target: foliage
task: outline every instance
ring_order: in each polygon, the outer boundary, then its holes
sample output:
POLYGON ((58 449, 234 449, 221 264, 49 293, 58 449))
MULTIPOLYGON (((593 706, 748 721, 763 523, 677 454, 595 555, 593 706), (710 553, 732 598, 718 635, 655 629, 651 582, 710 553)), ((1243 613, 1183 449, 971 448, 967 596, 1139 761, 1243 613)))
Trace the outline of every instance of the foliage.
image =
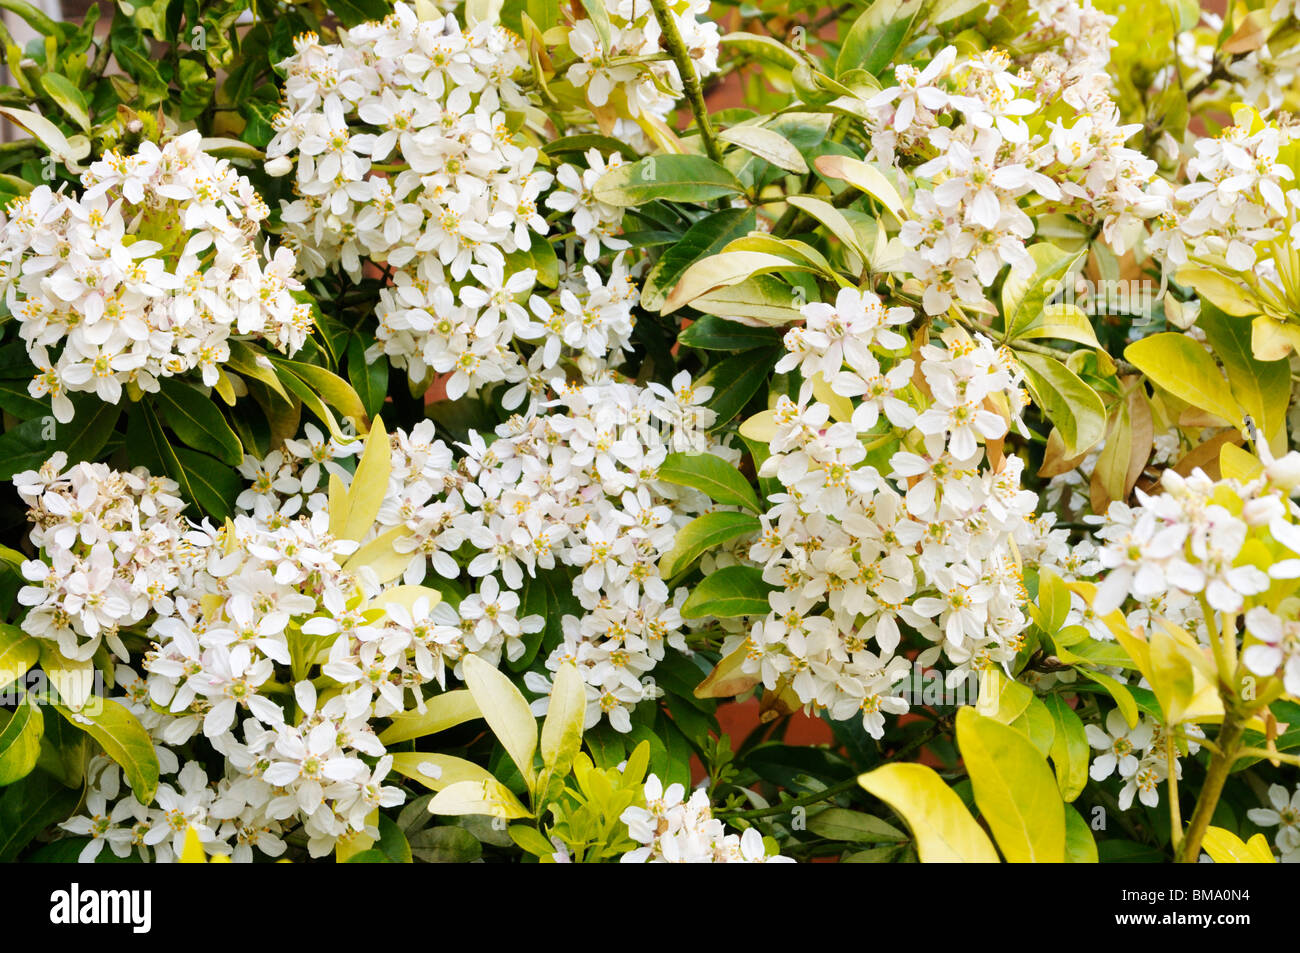
POLYGON ((0 32, 12 86, 0 88, 0 113, 19 135, 0 146, 0 476, 13 487, 0 498, 0 859, 367 862, 916 861, 1294 860, 1300 857, 1300 506, 1300 454, 1292 446, 1300 322, 1296 5, 1241 0, 1219 17, 1186 2, 863 0, 834 7, 697 0, 412 0, 151 0, 67 24, 8 0, 39 36, 22 47, 0 32), (729 737, 727 715, 757 710, 747 737, 729 737), (830 742, 786 740, 811 722, 830 742))

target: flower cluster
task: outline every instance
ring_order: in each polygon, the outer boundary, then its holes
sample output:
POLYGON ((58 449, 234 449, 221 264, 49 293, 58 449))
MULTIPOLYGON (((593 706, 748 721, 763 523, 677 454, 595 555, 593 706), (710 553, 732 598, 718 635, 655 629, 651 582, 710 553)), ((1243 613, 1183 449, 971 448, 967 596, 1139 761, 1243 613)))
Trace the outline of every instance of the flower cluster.
POLYGON ((912 171, 919 181, 911 212, 900 234, 906 250, 900 269, 916 278, 927 314, 944 313, 954 301, 979 308, 988 307, 984 292, 1005 264, 1021 275, 1034 270, 1024 242, 1035 232, 1028 210, 1067 210, 1089 223, 1100 222, 1105 239, 1120 249, 1131 243, 1135 226, 1167 208, 1166 190, 1153 161, 1123 144, 1141 125, 1122 125, 1105 87, 1109 18, 1067 0, 1035 5, 1043 28, 1042 43, 1059 45, 1018 66, 1007 53, 994 50, 960 58, 955 47, 946 47, 922 70, 903 65, 895 69, 896 84, 869 100, 873 157, 887 164, 922 159, 912 171), (1059 100, 1067 109, 1044 127, 1042 114, 1057 115, 1062 109, 1048 110, 1059 100))
POLYGON ((593 269, 557 268, 541 205, 569 216, 587 262, 629 245, 615 236, 622 214, 592 199, 591 186, 616 160, 589 149, 586 170, 566 163, 559 168, 559 188, 542 198, 556 180, 512 117, 524 113, 529 102, 513 77, 527 63, 520 40, 502 27, 480 24, 462 31, 451 16, 423 20, 400 2, 388 18, 341 32, 339 43, 324 46, 312 34, 298 38, 295 54, 286 61, 286 106, 276 119, 277 133, 267 151, 273 173, 295 172, 296 199, 282 211, 287 236, 300 248, 305 269, 313 276, 339 264, 356 281, 366 262, 388 266, 392 279, 379 293, 375 347, 417 382, 444 374, 452 400, 494 383, 508 384, 507 409, 514 409, 569 356, 588 375, 608 365, 629 343, 637 294, 620 260, 604 276, 593 269))
POLYGON ((1012 544, 1034 555, 1060 542, 1032 519, 1037 497, 1020 487, 1021 462, 1012 456, 981 470, 988 441, 1000 441, 1023 406, 1018 371, 985 338, 972 339, 958 327, 945 332, 943 345, 923 345, 914 359, 899 357, 909 342, 891 328, 910 319, 910 309, 887 309, 875 295, 846 288, 832 305, 805 305, 805 326, 788 332, 783 367, 799 367, 806 381, 797 401, 782 397, 772 415, 771 456, 762 464, 761 476, 776 478, 783 487, 762 520, 763 534, 749 552, 778 590, 769 596, 772 612, 749 632, 731 636, 726 648, 746 650, 746 671, 758 673, 769 690, 788 683, 803 702, 843 719, 859 714, 867 731, 880 738, 885 714, 906 711, 907 703, 898 686, 911 664, 899 651, 904 624, 938 645, 921 654, 927 666, 943 653, 956 666, 950 677, 1012 660, 1024 641, 1023 587, 1012 544), (918 403, 912 381, 923 380, 929 398, 918 403))
MULTIPOLYGON (((614 381, 570 387, 560 380, 550 382, 558 396, 539 412, 501 424, 490 444, 477 434, 454 448, 435 438, 431 421, 392 435, 392 470, 373 536, 390 535, 403 581, 409 585, 449 580, 448 599, 433 609, 432 651, 440 685, 445 667, 469 651, 494 664, 518 660, 541 639, 542 616, 522 604, 531 581, 544 574, 572 601, 572 613, 550 605, 561 634, 547 647, 546 666, 553 672, 566 660, 576 661, 588 684, 588 727, 604 716, 619 730, 628 731, 630 710, 657 692, 647 676, 668 647, 686 648, 679 609, 686 590, 671 594, 657 566, 683 524, 712 506, 703 494, 657 480, 656 470, 672 452, 711 452, 734 459, 738 455, 707 436, 714 414, 702 406, 712 389, 694 386, 684 373, 671 390, 654 384, 644 388, 614 381), (462 596, 458 586, 464 578, 475 588, 462 596)), ((293 456, 278 453, 246 467, 255 485, 240 502, 265 517, 319 511, 327 502, 318 477, 303 470, 308 461, 350 452, 318 434, 293 456)), ((550 681, 534 670, 525 676, 531 690, 548 696, 550 681)), ((536 703, 539 713, 548 706, 545 696, 536 703)))
POLYGON ((620 861, 626 863, 741 863, 794 862, 778 854, 768 856, 762 837, 756 828, 748 828, 740 835, 727 833, 722 823, 714 818, 707 794, 703 789, 696 789, 689 799, 684 800, 684 786, 675 782, 665 790, 659 778, 652 773, 646 780, 644 792, 646 807, 628 807, 621 816, 633 839, 644 845, 623 855, 620 861))
MULTIPOLYGON (((60 454, 39 471, 21 474, 15 481, 30 507, 33 540, 48 558, 24 564, 26 578, 42 584, 23 589, 27 632, 57 641, 68 658, 86 658, 102 638, 125 661, 130 658, 121 643, 127 629, 150 644, 139 673, 123 663, 115 677, 127 701, 158 745, 174 748, 201 736, 226 759, 227 772, 212 789, 187 766, 178 779, 178 816, 161 792, 155 810, 128 799, 102 815, 115 824, 130 819, 145 846, 155 846, 157 830, 182 832, 187 823, 220 852, 232 849, 231 840, 274 847, 281 826, 303 824, 313 855, 327 852, 347 831, 362 831, 373 808, 401 802, 400 790, 381 784, 390 766, 369 721, 407 708, 403 694, 409 690, 423 703, 418 688, 436 675, 427 642, 437 645, 429 610, 439 599, 435 590, 407 589, 392 607, 382 602, 384 587, 365 556, 351 560, 359 542, 331 534, 329 511, 268 523, 242 515, 220 529, 183 523, 177 485, 169 480, 116 472, 101 464, 81 464, 64 473, 60 454), (316 668, 337 688, 319 699, 310 673, 316 668)), ((116 776, 108 773, 94 790, 108 801, 116 797, 116 776)), ((114 826, 91 818, 97 838, 114 826)), ((176 771, 177 757, 159 759, 176 771)))
POLYGON ((295 255, 286 248, 258 247, 261 223, 269 211, 246 178, 202 149, 200 134, 194 130, 159 146, 147 141, 132 156, 110 152, 81 175, 84 192, 76 198, 42 185, 10 204, 0 236, 0 289, 38 373, 28 388, 33 397, 50 396, 55 417, 66 424, 75 414, 69 393, 92 392, 102 401, 118 403, 125 385, 147 393, 159 390, 159 379, 199 369, 204 385, 215 386, 233 335, 256 337, 291 355, 302 345, 311 327, 310 305, 293 297, 303 287, 295 276, 295 255))
POLYGON ((1300 603, 1283 592, 1291 579, 1300 578, 1300 509, 1289 495, 1300 483, 1300 452, 1268 462, 1260 476, 1248 481, 1229 479, 1214 481, 1198 470, 1185 478, 1168 469, 1162 476, 1163 494, 1150 496, 1137 490, 1137 507, 1114 501, 1101 521, 1099 559, 1107 571, 1092 608, 1101 616, 1123 605, 1130 597, 1148 612, 1187 626, 1209 645, 1211 622, 1217 631, 1234 632, 1206 615, 1243 619, 1247 636, 1241 660, 1257 676, 1281 679, 1288 694, 1300 692, 1300 603))
MULTIPOLYGON (((1085 731, 1089 745, 1099 753, 1093 758, 1089 775, 1099 783, 1115 773, 1123 782, 1118 799, 1120 810, 1130 810, 1135 796, 1147 807, 1156 807, 1159 802, 1159 792, 1169 773, 1169 761, 1165 730, 1158 722, 1140 715, 1137 725, 1130 727, 1118 709, 1112 709, 1108 714, 1104 728, 1094 724, 1086 725, 1085 731)), ((1201 747, 1196 739, 1204 737, 1199 728, 1190 724, 1182 728, 1188 754, 1195 754, 1201 747)), ((1176 778, 1181 778, 1181 762, 1175 757, 1174 762, 1176 778)))
POLYGON ((173 593, 204 569, 210 537, 189 527, 180 515, 184 505, 174 481, 149 476, 142 467, 128 473, 114 471, 104 464, 79 463, 68 469, 66 452, 59 451, 38 471, 28 471, 15 477, 16 490, 28 507, 31 541, 47 558, 24 561, 21 572, 29 584, 18 591, 18 603, 29 608, 21 623, 24 632, 54 642, 65 659, 88 661, 103 643, 125 662, 130 658, 120 636, 151 616, 170 616, 177 610, 173 593))
POLYGON ((1187 183, 1174 191, 1172 207, 1148 245, 1149 250, 1162 255, 1171 265, 1180 266, 1194 260, 1222 264, 1232 271, 1258 270, 1260 277, 1277 283, 1277 267, 1267 253, 1268 243, 1285 232, 1295 201, 1288 198, 1295 172, 1279 158, 1279 150, 1289 145, 1297 135, 1294 127, 1260 122, 1249 110, 1238 115, 1239 122, 1225 129, 1221 137, 1196 141, 1196 154, 1186 161, 1187 183), (1256 261, 1262 250, 1268 260, 1256 261))

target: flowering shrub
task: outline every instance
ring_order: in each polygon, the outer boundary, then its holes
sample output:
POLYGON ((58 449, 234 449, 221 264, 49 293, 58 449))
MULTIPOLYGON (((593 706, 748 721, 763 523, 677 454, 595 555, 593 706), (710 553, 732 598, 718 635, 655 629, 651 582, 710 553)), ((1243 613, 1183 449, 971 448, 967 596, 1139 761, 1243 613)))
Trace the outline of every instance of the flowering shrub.
POLYGON ((18 137, 0 149, 0 397, 5 536, 0 555, 0 860, 146 859, 606 862, 1300 860, 1300 452, 1291 448, 1300 305, 1294 6, 1239 2, 1221 18, 1186 2, 873 0, 831 9, 664 0, 162 3, 115 6, 111 25, 61 23, 12 0, 41 39, 7 54, 15 83, 0 110, 18 137))

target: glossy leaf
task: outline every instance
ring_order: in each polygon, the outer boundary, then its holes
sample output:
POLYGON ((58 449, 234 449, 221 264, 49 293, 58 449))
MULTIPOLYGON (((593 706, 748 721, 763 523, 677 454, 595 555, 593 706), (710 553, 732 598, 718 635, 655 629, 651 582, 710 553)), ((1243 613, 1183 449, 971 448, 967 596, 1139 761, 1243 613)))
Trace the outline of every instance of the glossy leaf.
POLYGON ((1024 735, 992 719, 983 717, 970 708, 961 708, 957 716, 957 743, 972 782, 976 803, 993 833, 1004 856, 1011 862, 1063 862, 1065 853, 1065 823, 1063 805, 1058 787, 1044 758, 1024 735))
POLYGON ((920 859, 925 863, 945 862, 996 863, 999 858, 991 842, 957 795, 932 768, 915 763, 895 763, 885 765, 859 777, 859 785, 886 803, 905 821, 913 836, 920 859))

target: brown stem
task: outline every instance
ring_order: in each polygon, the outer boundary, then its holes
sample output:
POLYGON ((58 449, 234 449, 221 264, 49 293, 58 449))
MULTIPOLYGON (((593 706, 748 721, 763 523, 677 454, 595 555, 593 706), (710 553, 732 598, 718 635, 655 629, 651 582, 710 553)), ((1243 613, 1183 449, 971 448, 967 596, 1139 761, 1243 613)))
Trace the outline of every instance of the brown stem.
POLYGON ((1232 765, 1236 758, 1245 727, 1237 714, 1230 708, 1226 708, 1224 718, 1216 740, 1219 751, 1212 757, 1205 782, 1201 790, 1185 836, 1176 853, 1175 860, 1180 863, 1195 863, 1199 861, 1201 843, 1220 799, 1224 785, 1232 765))

